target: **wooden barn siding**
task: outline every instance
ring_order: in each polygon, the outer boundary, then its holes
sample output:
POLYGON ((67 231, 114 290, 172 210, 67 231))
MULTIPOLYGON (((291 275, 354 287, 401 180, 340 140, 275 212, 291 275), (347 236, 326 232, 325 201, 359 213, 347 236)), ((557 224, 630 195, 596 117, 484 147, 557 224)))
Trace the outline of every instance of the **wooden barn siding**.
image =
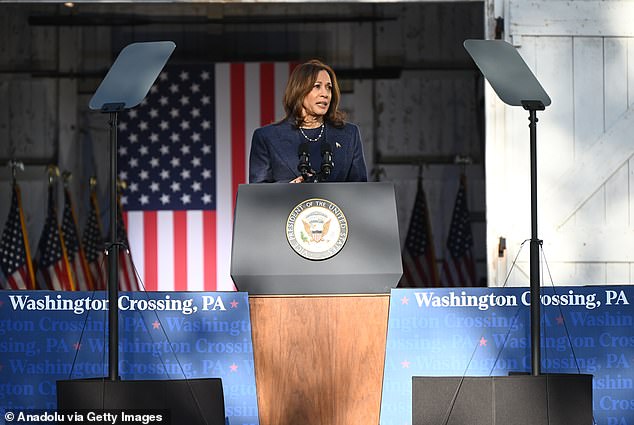
MULTIPOLYGON (((624 16, 634 17, 633 3, 619 1, 513 2, 509 4, 511 17, 509 39, 518 44, 519 51, 551 97, 552 105, 538 115, 538 145, 539 235, 544 241, 544 251, 549 267, 542 266, 545 284, 550 284, 549 270, 556 285, 578 284, 632 283, 634 252, 632 181, 634 145, 631 137, 634 120, 629 106, 634 100, 634 42, 632 30, 621 25, 624 16)), ((507 179, 508 183, 501 191, 499 185, 488 185, 489 211, 506 207, 515 219, 490 226, 487 238, 490 244, 500 235, 509 235, 509 248, 503 265, 494 255, 494 246, 488 247, 490 280, 498 284, 504 279, 500 276, 508 271, 522 241, 530 236, 527 112, 519 108, 506 108, 506 140, 500 152, 500 143, 490 143, 486 149, 497 149, 497 153, 488 152, 489 164, 488 183, 497 178, 507 179), (504 158, 512 165, 500 163, 504 158)), ((511 279, 512 284, 528 284, 528 249, 526 245, 511 279)), ((493 115, 499 105, 488 109, 493 115)), ((491 214, 488 222, 496 222, 491 214)))
MULTIPOLYGON (((462 47, 464 38, 482 38, 483 4, 474 2, 465 9, 451 9, 447 5, 417 3, 372 5, 338 4, 337 14, 370 13, 374 10, 397 19, 375 23, 331 23, 302 25, 299 34, 296 25, 198 27, 185 25, 117 27, 114 33, 110 27, 48 27, 27 25, 27 18, 32 12, 51 13, 55 10, 70 13, 60 5, 23 5, 1 6, 10 13, 0 15, 0 70, 16 70, 16 75, 0 74, 0 95, 7 94, 13 101, 0 105, 0 158, 17 157, 54 162, 75 174, 71 186, 82 227, 87 207, 87 177, 96 173, 101 184, 100 197, 102 209, 107 207, 107 167, 99 159, 108 157, 107 117, 87 110, 88 101, 100 81, 99 73, 110 66, 117 51, 130 42, 161 35, 176 39, 179 51, 204 61, 218 61, 229 51, 245 49, 243 42, 253 40, 248 34, 260 34, 265 27, 270 36, 258 41, 266 50, 265 54, 287 58, 289 49, 303 58, 321 57, 336 68, 364 68, 397 66, 406 69, 399 80, 345 80, 342 106, 361 128, 368 167, 373 170, 375 147, 385 155, 470 155, 478 163, 464 167, 452 165, 429 164, 424 167, 424 182, 431 214, 436 251, 439 258, 445 256, 445 244, 460 173, 463 167, 468 177, 468 200, 471 211, 482 214, 485 210, 485 191, 481 125, 473 118, 482 96, 478 75, 462 47), (30 71, 97 73, 94 77, 53 79, 33 76, 30 71), (206 47, 227 39, 236 40, 233 46, 206 47), (33 145, 16 144, 23 138, 33 145)), ((148 15, 205 16, 212 18, 249 15, 255 9, 244 4, 208 5, 177 5, 81 4, 81 11, 87 13, 143 13, 148 15)), ((19 175, 33 252, 42 228, 46 201, 46 172, 38 165, 19 175)), ((391 180, 396 184, 401 236, 405 238, 415 194, 417 166, 384 166, 383 180, 391 180)), ((486 276, 485 221, 475 221, 473 227, 480 278, 486 276)), ((306 4, 258 4, 257 15, 304 15, 306 4)), ((311 13, 332 13, 332 6, 311 4, 311 13)), ((8 210, 7 202, 0 204, 0 223, 4 224, 8 210)), ((9 185, 1 184, 0 199, 9 199, 9 185)), ((6 169, 0 177, 5 183, 10 177, 6 169)), ((58 189, 60 207, 63 199, 58 189)))
MULTIPOLYGON (((57 161, 58 147, 58 108, 59 88, 56 80, 51 78, 32 78, 28 70, 55 70, 57 65, 57 33, 49 28, 40 28, 25 32, 25 24, 28 14, 26 9, 18 6, 3 5, 0 19, 0 96, 3 100, 0 104, 0 158, 29 158, 40 166, 28 166, 24 173, 18 173, 18 178, 28 177, 20 182, 26 225, 29 230, 29 241, 34 252, 44 220, 43 212, 46 208, 46 169, 42 164, 57 161)), ((0 222, 4 224, 9 210, 10 192, 10 184, 1 184, 0 189, 0 222)), ((3 182, 10 182, 11 174, 7 164, 0 165, 0 176, 3 182)))
MULTIPOLYGON (((446 243, 460 174, 463 170, 467 176, 468 204, 471 212, 484 213, 485 207, 484 155, 481 137, 481 124, 476 121, 476 109, 483 96, 478 73, 470 69, 472 62, 461 45, 465 38, 482 38, 483 9, 475 13, 458 13, 439 4, 417 8, 407 4, 392 5, 392 10, 399 9, 400 20, 379 23, 377 31, 377 65, 388 66, 401 65, 411 69, 396 80, 377 80, 376 85, 376 149, 384 155, 410 156, 431 155, 467 155, 474 159, 475 164, 466 166, 429 163, 423 166, 423 181, 432 227, 436 255, 439 261, 447 256, 446 243)), ((395 181, 401 240, 405 240, 416 193, 418 167, 410 165, 382 165, 384 180, 395 181)), ((478 260, 478 277, 486 278, 486 221, 473 221, 472 226, 475 242, 474 255, 478 260)), ((474 4, 473 8, 483 6, 474 4)))

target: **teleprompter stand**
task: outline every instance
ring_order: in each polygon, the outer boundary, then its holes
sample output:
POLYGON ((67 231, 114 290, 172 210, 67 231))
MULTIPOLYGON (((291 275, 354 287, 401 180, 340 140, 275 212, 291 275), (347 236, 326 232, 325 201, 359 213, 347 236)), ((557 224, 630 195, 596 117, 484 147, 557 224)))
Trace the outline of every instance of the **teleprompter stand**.
POLYGON ((551 102, 549 96, 513 46, 501 40, 466 40, 463 45, 501 100, 511 106, 520 106, 529 112, 531 181, 530 289, 531 295, 530 321, 531 327, 531 374, 500 377, 413 377, 412 387, 413 403, 413 425, 442 425, 469 423, 476 425, 486 425, 500 423, 507 425, 561 425, 573 423, 583 425, 593 424, 592 407, 592 375, 541 374, 539 249, 542 242, 537 235, 537 139, 536 135, 537 111, 543 111, 551 102))
POLYGON ((108 321, 109 337, 108 378, 57 381, 58 410, 111 410, 132 409, 148 411, 166 411, 172 423, 181 423, 207 425, 225 425, 222 384, 220 379, 172 380, 152 381, 121 381, 119 374, 118 289, 119 250, 127 248, 118 240, 117 223, 117 123, 118 113, 136 107, 145 97, 175 48, 175 44, 170 41, 132 43, 122 50, 90 101, 89 108, 109 114, 110 164, 109 196, 110 200, 110 232, 107 250, 108 266, 108 294, 109 308, 108 321))
MULTIPOLYGON (((498 40, 465 40, 464 46, 501 100, 511 106, 521 106, 529 112, 531 181, 531 228, 530 251, 530 288, 532 301, 540 299, 539 249, 542 242, 538 237, 537 224, 537 148, 536 125, 538 120, 536 115, 537 111, 542 111, 552 102, 547 94, 514 47, 506 42, 498 40)), ((541 373, 540 320, 540 302, 531 302, 531 355, 532 373, 535 377, 541 373)))

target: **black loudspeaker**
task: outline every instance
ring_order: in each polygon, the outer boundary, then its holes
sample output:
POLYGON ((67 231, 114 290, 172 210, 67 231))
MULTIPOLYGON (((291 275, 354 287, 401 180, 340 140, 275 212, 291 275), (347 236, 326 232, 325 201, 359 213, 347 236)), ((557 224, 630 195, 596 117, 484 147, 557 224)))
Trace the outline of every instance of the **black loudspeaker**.
POLYGON ((526 375, 518 375, 495 377, 412 377, 412 425, 492 425, 496 424, 513 425, 593 425, 592 404, 592 375, 547 374, 538 376, 526 375))
POLYGON ((221 378, 209 378, 209 379, 112 381, 108 379, 66 380, 57 382, 57 402, 59 411, 127 411, 139 413, 168 412, 171 424, 204 425, 225 425, 224 399, 221 378))

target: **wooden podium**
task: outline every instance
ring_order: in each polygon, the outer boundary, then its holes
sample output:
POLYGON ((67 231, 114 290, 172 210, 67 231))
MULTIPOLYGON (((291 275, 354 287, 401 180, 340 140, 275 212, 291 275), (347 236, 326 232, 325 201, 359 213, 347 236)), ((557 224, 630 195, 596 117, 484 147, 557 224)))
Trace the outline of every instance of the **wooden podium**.
POLYGON ((250 307, 260 425, 371 425, 379 423, 381 396, 386 344, 389 294, 369 295, 330 295, 308 296, 258 295, 249 297, 250 307))
POLYGON ((390 289, 396 286, 402 274, 402 263, 394 187, 392 183, 342 182, 311 184, 258 184, 240 185, 237 194, 232 241, 231 276, 238 290, 249 294, 256 383, 260 425, 375 425, 379 423, 386 341, 390 289), (320 239, 311 241, 300 227, 297 235, 294 223, 301 222, 298 215, 306 211, 326 217, 337 212, 335 220, 345 232, 331 234, 326 230, 320 239), (322 242, 346 243, 330 256, 314 258, 306 254, 327 253, 334 247, 322 242), (300 239, 308 244, 298 251, 291 242, 300 239))

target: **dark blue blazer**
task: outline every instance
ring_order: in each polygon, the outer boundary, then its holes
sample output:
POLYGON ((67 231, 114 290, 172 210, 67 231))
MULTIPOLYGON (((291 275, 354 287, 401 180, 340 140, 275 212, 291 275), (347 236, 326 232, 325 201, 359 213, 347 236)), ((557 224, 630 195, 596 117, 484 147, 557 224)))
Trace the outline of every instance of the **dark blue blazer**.
MULTIPOLYGON (((299 162, 298 153, 299 147, 302 143, 307 142, 298 129, 288 121, 284 121, 256 129, 253 135, 249 163, 249 183, 278 182, 289 182, 300 175, 297 167, 299 162)), ((339 182, 346 181, 356 182, 367 181, 367 172, 364 159, 362 144, 358 127, 347 122, 343 128, 337 128, 327 123, 322 138, 330 144, 333 150, 333 157, 334 167, 327 181, 339 182)), ((310 161, 313 168, 319 169, 321 162, 321 158, 310 161)))

